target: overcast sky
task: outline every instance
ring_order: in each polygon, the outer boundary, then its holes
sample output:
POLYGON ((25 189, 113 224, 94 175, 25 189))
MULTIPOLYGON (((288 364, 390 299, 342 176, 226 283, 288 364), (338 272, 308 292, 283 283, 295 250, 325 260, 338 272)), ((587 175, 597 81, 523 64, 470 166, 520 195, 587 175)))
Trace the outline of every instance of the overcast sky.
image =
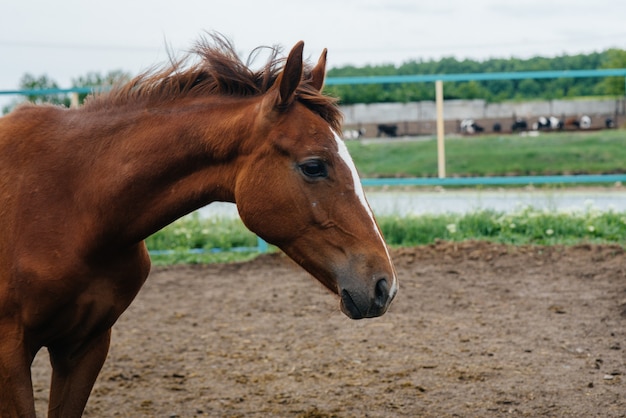
POLYGON ((401 0, 318 0, 314 1, 284 0, 112 0, 102 1, 80 0, 31 0, 3 1, 0 8, 0 90, 16 89, 23 74, 47 75, 64 87, 70 87, 72 79, 92 71, 102 73, 120 69, 134 74, 167 60, 166 44, 179 54, 189 49, 204 31, 218 31, 232 39, 238 51, 245 56, 256 46, 281 44, 288 50, 298 40, 305 40, 305 54, 315 61, 324 46, 329 48, 329 66, 399 63, 414 59, 437 59, 442 57, 471 58, 552 56, 600 51, 614 47, 626 49, 626 0, 563 0, 441 0, 435 1, 401 0))

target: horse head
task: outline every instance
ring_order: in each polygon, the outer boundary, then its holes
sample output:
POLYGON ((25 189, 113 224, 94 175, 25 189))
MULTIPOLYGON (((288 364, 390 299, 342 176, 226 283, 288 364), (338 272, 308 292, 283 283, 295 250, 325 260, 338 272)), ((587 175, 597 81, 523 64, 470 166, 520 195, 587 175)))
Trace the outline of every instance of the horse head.
POLYGON ((396 274, 386 245, 364 194, 357 171, 345 145, 337 132, 339 123, 330 123, 314 102, 326 97, 321 94, 325 73, 326 49, 317 63, 310 71, 305 71, 302 55, 304 43, 300 42, 291 51, 273 86, 264 94, 259 103, 251 137, 255 144, 236 180, 235 199, 241 218, 248 228, 270 243, 276 245, 330 290, 340 296, 342 312, 354 319, 380 316, 386 311, 398 289, 396 274))

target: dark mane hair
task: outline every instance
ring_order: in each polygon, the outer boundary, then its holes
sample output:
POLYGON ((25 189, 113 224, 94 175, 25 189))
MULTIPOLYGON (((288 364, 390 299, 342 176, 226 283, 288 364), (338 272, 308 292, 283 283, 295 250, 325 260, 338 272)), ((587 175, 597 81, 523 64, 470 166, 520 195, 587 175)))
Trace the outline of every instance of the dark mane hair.
MULTIPOLYGON (((148 71, 119 86, 115 87, 109 92, 90 97, 83 106, 84 110, 109 108, 143 104, 149 106, 184 98, 204 97, 210 95, 248 97, 261 95, 267 92, 275 82, 282 69, 285 59, 278 57, 280 49, 276 47, 270 49, 270 58, 261 70, 254 71, 238 57, 231 42, 219 34, 211 34, 206 38, 202 38, 196 45, 191 54, 180 60, 172 60, 169 66, 148 71), (192 64, 188 64, 194 56, 198 56, 201 61, 192 64)), ((309 83, 311 66, 306 62, 303 79, 296 92, 296 99, 312 111, 320 115, 338 133, 341 125, 341 114, 338 108, 336 99, 322 94, 309 83)), ((258 48, 250 54, 249 62, 259 50, 258 48)))

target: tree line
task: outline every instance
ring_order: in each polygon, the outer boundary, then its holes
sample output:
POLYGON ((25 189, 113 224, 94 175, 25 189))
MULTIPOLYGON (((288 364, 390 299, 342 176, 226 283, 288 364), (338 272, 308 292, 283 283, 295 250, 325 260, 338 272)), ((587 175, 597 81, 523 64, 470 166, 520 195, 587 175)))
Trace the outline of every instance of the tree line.
MULTIPOLYGON (((581 70, 611 68, 626 68, 626 50, 610 49, 603 52, 574 55, 564 55, 551 58, 537 57, 526 59, 511 58, 507 59, 491 59, 480 61, 467 59, 459 60, 451 57, 438 60, 418 61, 408 61, 399 66, 391 65, 381 65, 360 67, 348 66, 330 69, 327 77, 379 76, 476 73, 542 71, 581 70)), ((444 90, 445 99, 484 99, 490 102, 499 102, 511 100, 545 100, 591 96, 625 96, 624 86, 625 82, 623 76, 602 78, 536 79, 446 82, 444 90)), ((342 104, 389 102, 406 102, 428 100, 435 100, 435 91, 431 83, 409 83, 405 84, 341 85, 326 87, 327 92, 339 98, 342 104)))
MULTIPOLYGON (((419 74, 442 74, 577 70, 609 68, 626 68, 626 50, 609 49, 602 52, 574 55, 564 55, 550 58, 538 57, 527 59, 510 58, 479 61, 467 59, 461 61, 451 57, 435 60, 411 60, 400 65, 348 66, 333 68, 328 71, 327 77, 414 75, 419 74)), ((491 103, 512 100, 545 100, 591 96, 625 96, 625 81, 623 77, 607 77, 603 78, 540 79, 446 82, 444 92, 445 99, 484 99, 491 103)), ((435 91, 431 83, 408 83, 404 84, 342 85, 326 86, 325 92, 338 98, 342 104, 419 101, 434 100, 435 91)), ((72 80, 72 87, 92 87, 96 89, 122 81, 130 79, 130 74, 118 70, 102 74, 93 72, 72 80)), ((47 75, 37 76, 25 74, 20 81, 20 89, 48 89, 59 88, 58 84, 47 75)), ((70 98, 63 94, 26 96, 30 102, 40 103, 44 102, 69 106, 70 98)), ((18 103, 3 108, 5 114, 18 103)), ((82 103, 87 94, 81 94, 78 101, 82 103)))
MULTIPOLYGON (((131 79, 131 75, 120 70, 114 70, 105 74, 101 74, 96 72, 91 72, 85 75, 72 79, 72 88, 79 87, 89 87, 95 90, 121 82, 127 81, 131 79)), ((60 87, 56 81, 47 75, 35 76, 29 73, 25 73, 21 78, 19 84, 19 90, 36 90, 59 89, 60 87)), ((34 103, 48 103, 70 107, 70 97, 66 94, 47 94, 41 95, 28 95, 24 96, 24 100, 34 103)), ((2 108, 2 113, 6 114, 22 101, 18 100, 2 108)), ((79 94, 79 103, 82 103, 88 95, 86 92, 79 94)))

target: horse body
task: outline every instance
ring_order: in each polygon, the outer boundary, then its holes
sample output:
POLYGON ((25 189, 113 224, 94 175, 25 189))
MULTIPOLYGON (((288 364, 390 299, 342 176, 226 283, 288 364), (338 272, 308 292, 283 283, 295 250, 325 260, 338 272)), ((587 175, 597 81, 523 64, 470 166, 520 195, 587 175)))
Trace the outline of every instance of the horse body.
MULTIPOLYGON (((397 291, 397 279, 385 244, 366 201, 353 165, 338 135, 337 112, 321 94, 326 53, 312 70, 303 70, 301 42, 291 52, 282 70, 273 79, 265 72, 267 88, 253 94, 233 94, 235 86, 221 86, 234 70, 215 75, 218 64, 204 72, 193 69, 177 77, 176 68, 151 78, 145 75, 115 95, 97 98, 80 109, 63 109, 50 106, 25 106, 0 119, 0 231, 0 336, 0 416, 35 416, 29 365, 40 347, 48 348, 53 369, 48 416, 80 416, 108 351, 111 327, 136 296, 147 277, 151 265, 143 239, 178 218, 215 200, 235 202, 246 226, 280 248, 340 298, 342 311, 354 319, 383 315, 397 291), (206 93, 206 79, 217 92, 206 93)), ((231 52, 209 48, 206 58, 238 65, 231 52)), ((238 90, 254 90, 249 82, 238 90)))

